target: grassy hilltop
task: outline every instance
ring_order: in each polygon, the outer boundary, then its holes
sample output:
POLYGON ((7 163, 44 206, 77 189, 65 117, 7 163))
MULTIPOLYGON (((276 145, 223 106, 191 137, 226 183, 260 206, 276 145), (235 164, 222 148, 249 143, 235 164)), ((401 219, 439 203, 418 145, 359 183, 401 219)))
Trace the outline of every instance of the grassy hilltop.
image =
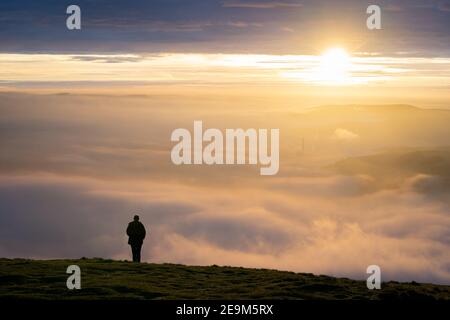
POLYGON ((357 281, 348 279, 302 273, 285 272, 276 270, 210 266, 190 266, 171 264, 135 264, 128 262, 100 259, 54 260, 0 259, 0 299, 171 299, 450 299, 450 286, 410 283, 387 282, 382 284, 382 290, 367 290, 365 281, 357 281), (67 290, 66 285, 66 267, 75 264, 81 267, 81 290, 67 290))

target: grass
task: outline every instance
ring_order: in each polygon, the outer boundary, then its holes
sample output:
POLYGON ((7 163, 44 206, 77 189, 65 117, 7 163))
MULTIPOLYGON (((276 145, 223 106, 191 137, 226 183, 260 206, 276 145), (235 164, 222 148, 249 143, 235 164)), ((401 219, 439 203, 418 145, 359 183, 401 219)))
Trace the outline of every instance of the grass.
POLYGON ((432 299, 450 299, 450 286, 426 284, 389 282, 383 283, 381 290, 368 290, 365 281, 360 281, 326 276, 264 269, 254 269, 235 267, 203 266, 189 266, 174 264, 155 264, 147 263, 135 264, 130 262, 100 259, 52 260, 0 259, 0 299, 39 299, 52 300, 81 299, 85 300, 98 299, 118 299, 122 300, 137 299, 271 299, 371 299, 379 300, 432 299), (81 269, 81 290, 68 290, 66 286, 66 267, 72 264, 78 265, 81 269))

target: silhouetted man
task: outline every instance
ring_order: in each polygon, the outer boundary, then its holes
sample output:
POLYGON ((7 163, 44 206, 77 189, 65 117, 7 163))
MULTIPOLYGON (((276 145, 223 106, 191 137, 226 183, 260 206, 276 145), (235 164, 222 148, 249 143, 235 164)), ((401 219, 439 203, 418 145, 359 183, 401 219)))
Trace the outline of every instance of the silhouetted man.
POLYGON ((144 239, 146 235, 146 231, 144 226, 139 220, 139 215, 134 215, 134 221, 130 222, 128 225, 126 232, 129 237, 128 243, 131 247, 132 250, 133 262, 140 262, 141 258, 141 249, 144 239))

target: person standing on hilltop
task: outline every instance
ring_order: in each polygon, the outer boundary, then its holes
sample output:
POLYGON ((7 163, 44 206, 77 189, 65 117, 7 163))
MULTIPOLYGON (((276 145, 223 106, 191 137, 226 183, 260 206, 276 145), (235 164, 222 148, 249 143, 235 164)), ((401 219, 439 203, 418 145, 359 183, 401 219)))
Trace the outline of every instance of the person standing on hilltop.
POLYGON ((139 215, 134 215, 134 221, 130 222, 128 225, 126 232, 129 237, 128 243, 131 247, 132 251, 133 262, 140 262, 141 258, 141 248, 146 235, 146 231, 144 226, 139 220, 139 215))

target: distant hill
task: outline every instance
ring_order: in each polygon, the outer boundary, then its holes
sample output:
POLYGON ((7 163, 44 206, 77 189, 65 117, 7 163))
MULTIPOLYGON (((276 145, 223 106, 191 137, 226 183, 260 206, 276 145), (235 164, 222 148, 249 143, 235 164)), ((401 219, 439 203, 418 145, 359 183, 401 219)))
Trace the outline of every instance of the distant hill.
MULTIPOLYGON (((284 117, 277 120, 281 123, 283 142, 281 146, 284 162, 297 156, 314 156, 314 161, 321 160, 318 156, 327 157, 323 163, 337 160, 344 157, 372 154, 383 150, 402 147, 419 148, 438 148, 449 145, 450 127, 450 109, 429 109, 406 105, 335 105, 306 108, 291 113, 288 118, 284 117)), ((272 115, 270 119, 276 119, 276 115, 272 115)), ((303 164, 305 159, 301 159, 303 164)))
POLYGON ((49 299, 53 300, 76 299, 329 299, 374 299, 378 300, 443 299, 450 300, 450 286, 426 284, 389 282, 383 283, 381 290, 368 290, 365 281, 357 281, 344 278, 336 278, 327 276, 262 269, 254 269, 234 267, 204 266, 189 266, 173 264, 135 264, 128 262, 100 259, 54 260, 0 259, 0 299, 49 299), (66 268, 73 263, 81 267, 81 290, 67 290, 66 285, 66 268))
POLYGON ((403 175, 408 176, 416 174, 426 174, 446 177, 450 177, 450 146, 444 148, 422 149, 416 149, 408 148, 393 150, 388 150, 377 154, 357 157, 352 157, 336 162, 333 167, 341 173, 346 174, 362 174, 377 175, 381 174, 386 175, 403 175))
POLYGON ((379 188, 388 187, 394 187, 400 185, 407 178, 414 178, 411 182, 416 191, 434 194, 450 190, 450 147, 443 147, 439 148, 428 148, 424 149, 410 148, 401 148, 393 149, 371 155, 355 157, 350 157, 339 161, 328 167, 339 174, 348 175, 366 175, 375 179, 376 183, 379 188))

